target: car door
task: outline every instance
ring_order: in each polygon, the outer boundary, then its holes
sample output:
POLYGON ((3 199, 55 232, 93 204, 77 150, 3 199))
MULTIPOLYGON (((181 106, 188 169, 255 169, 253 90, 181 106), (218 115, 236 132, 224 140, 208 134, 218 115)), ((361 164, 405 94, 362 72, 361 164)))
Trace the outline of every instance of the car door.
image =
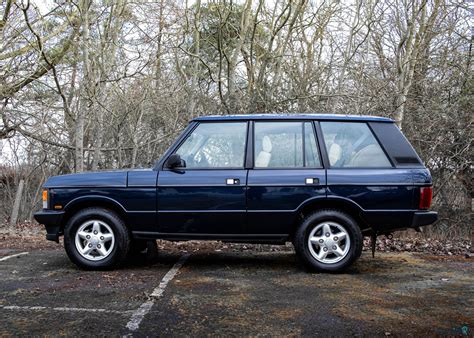
POLYGON ((173 153, 179 155, 185 162, 185 167, 173 170, 164 168, 158 175, 158 221, 159 231, 163 233, 190 234, 205 236, 210 234, 215 235, 226 235, 241 234, 245 232, 246 213, 246 187, 247 171, 244 166, 246 149, 248 126, 248 121, 234 121, 230 122, 199 122, 173 153))
POLYGON ((353 201, 364 210, 364 216, 369 222, 377 225, 394 224, 410 224, 414 198, 413 172, 409 169, 395 168, 385 150, 378 140, 369 124, 365 122, 342 121, 321 121, 320 126, 328 156, 329 164, 327 172, 328 190, 328 197, 341 197, 353 201), (397 216, 387 220, 386 213, 387 209, 397 212, 397 216))
POLYGON ((288 234, 292 228, 298 208, 306 202, 318 198, 326 198, 326 176, 322 163, 313 122, 309 121, 255 121, 253 128, 254 135, 253 140, 254 147, 253 166, 248 175, 248 197, 247 201, 248 211, 248 232, 252 234, 268 234, 274 236, 288 234))

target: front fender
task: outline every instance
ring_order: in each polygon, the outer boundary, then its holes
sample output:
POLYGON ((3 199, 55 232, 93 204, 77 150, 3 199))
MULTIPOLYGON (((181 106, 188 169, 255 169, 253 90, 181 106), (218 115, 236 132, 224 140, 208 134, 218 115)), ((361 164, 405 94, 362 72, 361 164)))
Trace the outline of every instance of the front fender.
POLYGON ((64 212, 70 212, 71 210, 78 209, 78 206, 82 206, 91 204, 102 205, 106 206, 109 205, 114 209, 118 208, 122 212, 126 213, 126 210, 122 204, 114 199, 106 196, 96 195, 84 195, 86 196, 81 196, 73 199, 67 203, 64 207, 64 212))

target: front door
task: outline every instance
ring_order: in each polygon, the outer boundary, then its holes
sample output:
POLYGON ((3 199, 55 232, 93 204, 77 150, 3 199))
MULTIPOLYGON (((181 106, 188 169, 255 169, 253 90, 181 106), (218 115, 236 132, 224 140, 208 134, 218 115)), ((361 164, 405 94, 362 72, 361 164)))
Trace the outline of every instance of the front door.
POLYGON ((254 158, 253 169, 249 170, 248 181, 248 232, 252 234, 284 235, 289 233, 294 223, 297 210, 307 201, 326 197, 326 177, 316 140, 313 122, 307 121, 285 121, 277 122, 255 121, 254 126, 254 158))
POLYGON ((174 153, 178 154, 185 162, 185 167, 174 170, 165 169, 158 174, 158 217, 159 233, 194 234, 203 236, 212 235, 225 235, 229 237, 245 233, 246 217, 246 189, 247 171, 244 167, 248 122, 205 122, 197 125, 174 153))

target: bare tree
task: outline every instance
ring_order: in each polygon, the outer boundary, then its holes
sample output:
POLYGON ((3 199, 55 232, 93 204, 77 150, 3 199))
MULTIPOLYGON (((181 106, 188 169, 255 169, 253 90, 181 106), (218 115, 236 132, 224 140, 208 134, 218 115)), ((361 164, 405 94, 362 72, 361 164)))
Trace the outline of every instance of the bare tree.
MULTIPOLYGON (((443 219, 438 227, 445 233, 459 234, 472 232, 464 220, 472 216, 472 139, 473 122, 472 111, 472 41, 468 6, 458 0, 332 1, 245 0, 235 1, 214 0, 209 2, 160 0, 156 2, 108 1, 81 0, 55 3, 40 12, 34 2, 5 0, 0 5, 0 197, 6 211, 12 209, 20 181, 24 182, 22 205, 18 210, 18 219, 31 218, 31 210, 38 206, 42 181, 52 174, 108 168, 150 167, 190 119, 205 114, 272 112, 322 112, 383 115, 394 118, 431 169, 435 183, 435 204, 443 219)), ((8 211, 1 214, 3 220, 12 217, 8 211)))

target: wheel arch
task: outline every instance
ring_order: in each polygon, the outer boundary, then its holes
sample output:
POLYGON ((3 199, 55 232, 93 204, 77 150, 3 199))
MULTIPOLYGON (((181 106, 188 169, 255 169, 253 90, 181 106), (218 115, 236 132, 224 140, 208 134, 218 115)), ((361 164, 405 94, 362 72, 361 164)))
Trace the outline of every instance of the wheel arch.
POLYGON ((67 204, 64 208, 65 213, 62 222, 60 230, 63 231, 65 226, 71 217, 79 211, 86 208, 96 207, 101 208, 108 209, 115 212, 127 225, 127 213, 125 208, 117 201, 109 197, 97 195, 89 195, 87 196, 82 196, 74 199, 67 203, 67 204))
POLYGON ((364 220, 362 216, 364 209, 354 201, 346 198, 335 196, 329 196, 325 197, 315 198, 307 200, 301 204, 297 210, 297 215, 294 226, 292 228, 292 233, 289 235, 293 238, 299 224, 306 216, 316 211, 326 209, 336 209, 346 213, 352 217, 356 221, 360 228, 362 233, 365 234, 370 231, 370 227, 364 220))

